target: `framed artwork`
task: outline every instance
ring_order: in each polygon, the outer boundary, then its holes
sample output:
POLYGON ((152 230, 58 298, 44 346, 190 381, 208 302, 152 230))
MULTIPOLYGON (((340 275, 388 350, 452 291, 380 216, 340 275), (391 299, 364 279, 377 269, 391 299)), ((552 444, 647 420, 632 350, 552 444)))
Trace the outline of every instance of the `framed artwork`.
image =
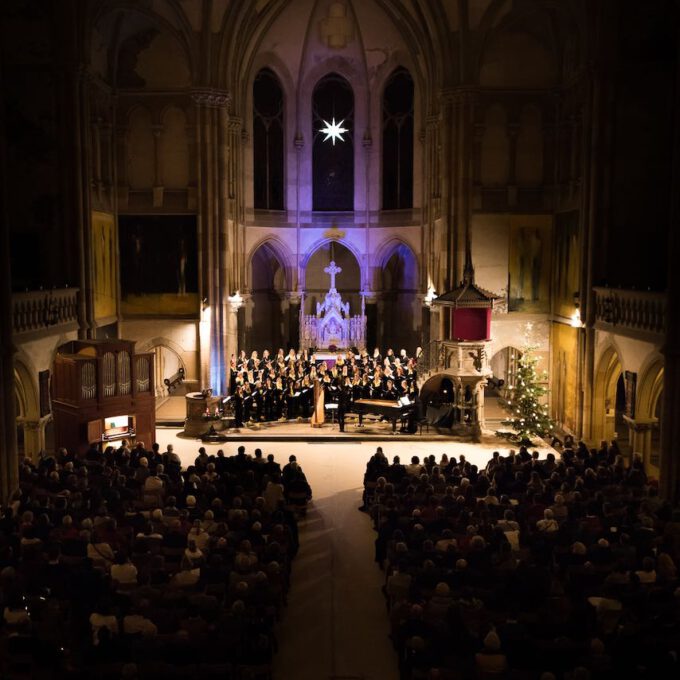
POLYGON ((198 313, 198 269, 196 216, 192 215, 175 215, 129 216, 119 216, 119 238, 122 306, 125 314, 137 314, 184 315, 198 313))
POLYGON ((549 311, 550 295, 551 221, 549 216, 513 216, 510 227, 509 272, 509 311, 544 313, 549 311))
POLYGON ((92 255, 94 262, 94 297, 95 315, 98 320, 116 315, 116 269, 117 265, 116 258, 114 216, 109 214, 93 211, 92 216, 92 255))

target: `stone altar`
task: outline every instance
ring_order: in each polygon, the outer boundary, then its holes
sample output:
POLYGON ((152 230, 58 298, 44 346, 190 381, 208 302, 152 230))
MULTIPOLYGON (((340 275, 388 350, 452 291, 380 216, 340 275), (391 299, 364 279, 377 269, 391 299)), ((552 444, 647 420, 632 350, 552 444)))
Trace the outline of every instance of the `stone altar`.
POLYGON ((315 348, 321 350, 328 350, 333 347, 335 351, 342 351, 354 347, 360 350, 365 349, 366 343, 366 320, 363 294, 361 314, 357 315, 350 315, 349 303, 343 301, 335 286, 335 277, 343 270, 332 260, 329 266, 323 270, 331 276, 330 289, 326 294, 322 303, 317 303, 316 314, 308 315, 303 314, 304 303, 301 307, 300 324, 300 341, 302 349, 315 348))

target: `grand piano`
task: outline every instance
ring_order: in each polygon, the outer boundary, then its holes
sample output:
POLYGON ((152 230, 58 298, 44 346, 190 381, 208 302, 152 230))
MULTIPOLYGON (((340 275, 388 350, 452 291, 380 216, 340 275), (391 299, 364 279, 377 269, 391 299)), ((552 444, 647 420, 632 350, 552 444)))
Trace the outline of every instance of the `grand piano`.
POLYGON ((397 420, 401 421, 410 417, 415 417, 415 402, 409 402, 402 399, 397 401, 370 399, 358 399, 352 403, 351 411, 359 415, 359 425, 363 425, 363 416, 367 414, 378 415, 386 418, 392 422, 392 433, 396 432, 397 420))

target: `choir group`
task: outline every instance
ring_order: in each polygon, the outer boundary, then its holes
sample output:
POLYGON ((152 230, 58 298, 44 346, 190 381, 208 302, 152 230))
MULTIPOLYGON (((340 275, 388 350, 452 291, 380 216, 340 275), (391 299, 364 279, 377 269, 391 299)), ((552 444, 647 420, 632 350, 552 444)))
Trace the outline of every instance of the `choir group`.
POLYGON ((246 351, 241 351, 239 357, 232 356, 230 369, 229 396, 237 427, 248 421, 266 421, 310 418, 313 408, 314 386, 317 381, 324 391, 325 403, 338 403, 342 410, 350 410, 352 402, 359 399, 375 399, 395 401, 407 396, 413 402, 417 396, 417 359, 421 351, 419 347, 412 357, 403 348, 397 356, 390 348, 383 357, 377 348, 371 357, 367 352, 339 354, 335 360, 321 360, 315 354, 306 350, 296 353, 292 348, 286 355, 281 348, 275 356, 265 349, 261 357, 254 350, 248 359, 246 351))

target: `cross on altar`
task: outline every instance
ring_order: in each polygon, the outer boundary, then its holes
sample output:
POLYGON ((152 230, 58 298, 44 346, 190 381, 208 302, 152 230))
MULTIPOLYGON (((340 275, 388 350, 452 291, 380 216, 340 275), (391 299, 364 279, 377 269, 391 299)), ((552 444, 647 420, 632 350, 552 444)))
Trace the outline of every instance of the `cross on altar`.
POLYGON ((334 261, 331 261, 328 267, 324 268, 324 272, 330 275, 331 281, 330 288, 335 290, 335 276, 343 271, 342 269, 336 265, 334 261))

